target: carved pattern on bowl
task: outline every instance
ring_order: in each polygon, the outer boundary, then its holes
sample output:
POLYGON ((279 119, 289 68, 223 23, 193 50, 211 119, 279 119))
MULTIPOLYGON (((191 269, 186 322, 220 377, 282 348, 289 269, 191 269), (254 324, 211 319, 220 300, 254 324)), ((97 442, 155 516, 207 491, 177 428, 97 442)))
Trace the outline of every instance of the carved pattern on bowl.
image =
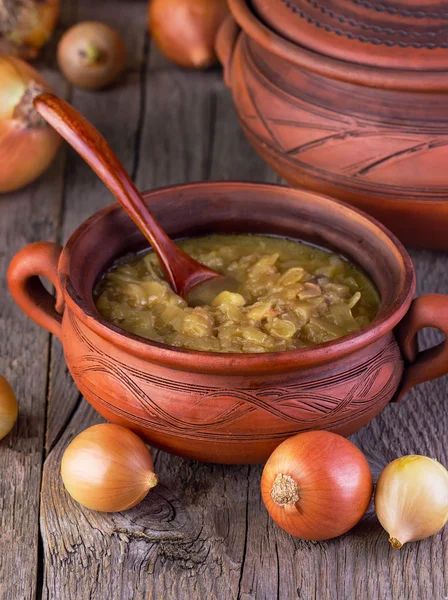
MULTIPOLYGON (((301 9, 289 0, 282 0, 283 4, 291 11, 292 17, 297 16, 318 29, 323 29, 329 33, 364 43, 370 43, 377 46, 384 45, 390 48, 395 47, 433 50, 448 48, 446 40, 447 29, 439 29, 432 31, 423 25, 422 18, 446 19, 448 14, 441 12, 426 13, 422 11, 414 12, 407 10, 396 10, 388 13, 398 15, 408 18, 415 18, 422 23, 420 30, 393 27, 393 21, 386 27, 381 25, 379 21, 373 21, 369 23, 367 19, 360 21, 354 16, 360 14, 351 10, 346 4, 339 7, 346 11, 345 15, 328 7, 328 2, 325 4, 316 0, 306 0, 308 11, 304 5, 301 9), (318 14, 328 17, 326 21, 313 17, 310 8, 318 14), (361 32, 373 32, 364 36, 361 32)), ((381 5, 374 6, 366 2, 360 3, 354 2, 355 7, 358 3, 365 8, 373 9, 377 12, 386 12, 388 7, 381 5)))
POLYGON ((289 163, 321 179, 328 179, 342 186, 359 186, 366 190, 381 191, 387 194, 400 194, 410 198, 419 194, 445 198, 448 193, 448 180, 446 170, 443 166, 446 162, 446 147, 448 143, 448 125, 437 121, 437 128, 430 132, 427 125, 423 128, 416 122, 398 125, 394 123, 362 116, 345 115, 337 110, 313 104, 294 87, 294 96, 266 78, 260 67, 260 59, 251 54, 250 44, 244 39, 240 50, 244 55, 245 75, 235 78, 234 98, 242 125, 252 142, 289 163))
POLYGON ((136 368, 107 353, 90 341, 84 333, 80 324, 70 312, 71 327, 78 341, 77 354, 68 359, 74 377, 82 392, 91 400, 109 412, 151 431, 204 441, 233 439, 242 441, 282 439, 298 432, 312 429, 318 421, 320 428, 341 427, 352 420, 372 411, 375 405, 382 407, 393 395, 401 376, 401 369, 397 369, 397 362, 401 362, 397 344, 393 338, 364 362, 348 368, 345 372, 333 373, 303 380, 298 377, 296 381, 261 387, 219 387, 188 383, 180 371, 175 380, 155 375, 156 366, 149 364, 147 369, 136 368))

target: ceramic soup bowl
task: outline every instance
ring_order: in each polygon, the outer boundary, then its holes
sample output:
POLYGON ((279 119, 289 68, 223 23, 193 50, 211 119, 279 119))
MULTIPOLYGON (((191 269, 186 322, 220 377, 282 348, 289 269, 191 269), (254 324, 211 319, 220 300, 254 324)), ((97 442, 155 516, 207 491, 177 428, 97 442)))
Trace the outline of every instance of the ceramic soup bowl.
POLYGON ((394 3, 391 9, 379 9, 375 3, 351 2, 309 2, 302 0, 228 0, 232 13, 219 32, 217 48, 243 131, 259 155, 291 185, 310 189, 348 202, 368 212, 385 224, 407 245, 448 251, 448 171, 446 167, 448 160, 448 80, 445 19, 441 5, 439 29, 423 17, 425 3, 394 3), (440 32, 441 48, 431 37, 440 32), (408 37, 417 44, 406 43, 408 37))
POLYGON ((109 324, 97 312, 92 295, 93 286, 116 258, 147 246, 141 233, 118 205, 111 205, 92 216, 75 231, 64 248, 49 242, 31 244, 19 252, 10 263, 8 277, 11 294, 25 313, 62 340, 67 365, 81 393, 106 419, 133 429, 155 447, 189 458, 220 463, 256 463, 264 461, 281 441, 299 432, 315 429, 330 430, 346 436, 368 423, 389 401, 399 399, 412 385, 443 375, 448 371, 448 346, 443 345, 418 353, 415 334, 426 325, 448 332, 448 296, 430 295, 413 300, 416 278, 411 260, 400 242, 379 223, 346 205, 314 193, 277 186, 228 182, 193 184, 161 189, 144 195, 150 207, 171 237, 196 236, 214 232, 274 234, 307 241, 338 252, 355 262, 368 273, 382 295, 379 314, 368 327, 332 342, 300 350, 261 354, 225 354, 188 351, 145 340, 109 324), (55 298, 46 291, 38 276, 49 279, 55 287, 55 298))

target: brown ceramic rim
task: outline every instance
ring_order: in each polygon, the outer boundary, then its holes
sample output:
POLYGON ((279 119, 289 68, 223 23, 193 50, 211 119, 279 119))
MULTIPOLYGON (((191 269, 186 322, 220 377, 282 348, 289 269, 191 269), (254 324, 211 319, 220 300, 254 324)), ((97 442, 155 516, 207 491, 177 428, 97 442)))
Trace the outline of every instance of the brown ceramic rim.
POLYGON ((360 84, 365 86, 401 90, 430 91, 444 91, 448 89, 448 71, 416 71, 370 67, 344 61, 328 57, 299 46, 284 38, 262 23, 248 5, 248 0, 229 0, 229 7, 235 19, 241 28, 255 41, 267 50, 288 61, 298 66, 334 79, 360 84))
MULTIPOLYGON (((405 315, 413 298, 415 290, 415 275, 411 259, 400 241, 377 221, 364 213, 341 202, 320 194, 314 194, 321 199, 338 205, 343 211, 354 212, 376 226, 379 235, 384 236, 393 243, 399 253, 405 274, 401 288, 398 292, 394 301, 385 311, 381 305, 378 315, 370 325, 359 331, 334 341, 310 348, 271 353, 255 354, 216 353, 193 351, 170 347, 166 345, 148 340, 122 330, 104 320, 98 312, 92 310, 86 301, 77 294, 70 278, 70 257, 78 237, 94 226, 98 220, 115 211, 123 210, 118 205, 113 204, 96 213, 79 227, 70 238, 64 248, 59 263, 59 273, 65 299, 70 310, 95 333, 112 344, 143 359, 188 371, 226 373, 254 373, 266 371, 279 372, 291 370, 291 364, 298 368, 327 363, 352 353, 371 344, 393 329, 405 315)), ((259 184, 231 181, 233 182, 210 182, 192 183, 161 188, 144 194, 146 200, 163 193, 166 189, 182 191, 191 188, 210 188, 211 194, 215 185, 222 187, 238 185, 242 187, 252 187, 256 184, 259 190, 281 187, 274 184, 259 184)))

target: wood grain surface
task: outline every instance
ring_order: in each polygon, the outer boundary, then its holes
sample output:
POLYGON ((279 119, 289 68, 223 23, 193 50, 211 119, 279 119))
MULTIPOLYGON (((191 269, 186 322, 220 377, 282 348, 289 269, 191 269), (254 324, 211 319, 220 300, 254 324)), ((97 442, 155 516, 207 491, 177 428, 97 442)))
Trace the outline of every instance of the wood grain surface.
MULTIPOLYGON (((0 600, 44 599, 53 600, 293 600, 446 600, 448 596, 448 527, 433 538, 393 551, 371 508, 360 525, 340 539, 316 543, 298 541, 282 531, 269 519, 258 490, 262 467, 205 465, 154 451, 156 471, 161 482, 139 506, 127 512, 109 515, 92 512, 75 503, 64 490, 58 473, 63 450, 78 432, 102 420, 80 396, 67 372, 60 343, 30 321, 14 305, 6 290, 4 274, 12 254, 27 243, 40 240, 64 241, 84 219, 113 200, 107 189, 72 150, 65 150, 42 179, 20 192, 0 197, 0 370, 14 386, 20 403, 19 422, 11 434, 0 443, 0 600)), ((116 86, 95 94, 65 87, 51 59, 55 41, 38 65, 60 94, 66 97, 104 134, 141 189, 200 179, 236 179, 277 181, 277 177, 254 153, 243 136, 219 69, 201 73, 177 70, 150 45, 145 32, 146 4, 143 0, 81 0, 65 4, 59 34, 73 21, 99 19, 116 27, 125 38, 129 50, 128 71, 116 86)), ((427 454, 448 465, 447 378, 417 387, 400 403, 386 407, 382 414, 351 439, 365 452, 376 478, 387 462, 405 453, 427 454)), ((419 293, 436 292, 448 293, 448 255, 425 252, 411 252, 417 270, 419 293)), ((425 330, 422 343, 429 346, 439 339, 439 333, 425 330)))

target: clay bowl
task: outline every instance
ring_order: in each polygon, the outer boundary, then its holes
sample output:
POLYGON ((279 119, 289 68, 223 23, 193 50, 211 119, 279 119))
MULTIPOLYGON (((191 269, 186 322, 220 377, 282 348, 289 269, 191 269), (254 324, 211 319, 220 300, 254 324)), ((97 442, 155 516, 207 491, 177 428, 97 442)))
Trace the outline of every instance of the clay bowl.
MULTIPOLYGON (((223 25, 218 36, 217 51, 225 70, 225 79, 232 92, 238 116, 246 136, 263 159, 292 186, 303 187, 352 203, 373 215, 398 235, 403 242, 412 246, 438 250, 448 250, 448 142, 448 84, 447 71, 431 70, 429 65, 418 70, 364 66, 314 52, 288 40, 266 26, 257 16, 247 0, 228 0, 232 14, 223 25)), ((335 35, 335 44, 345 40, 335 35)), ((287 12, 288 3, 284 2, 281 9, 287 12)), ((359 48, 366 55, 366 43, 359 48)), ((316 37, 322 31, 316 27, 316 37)))
POLYGON ((339 340, 304 350, 249 355, 206 353, 176 349, 128 334, 103 320, 96 310, 91 296, 94 284, 115 258, 147 246, 140 232, 118 205, 112 205, 92 216, 75 231, 64 248, 47 242, 28 245, 13 258, 8 273, 10 290, 18 305, 34 320, 61 339, 69 369, 81 393, 107 420, 127 426, 142 435, 150 444, 185 457, 220 463, 256 463, 264 461, 279 443, 298 432, 321 428, 348 435, 370 421, 389 401, 397 399, 416 383, 440 376, 448 371, 448 345, 417 354, 416 335, 421 326, 434 326, 448 333, 448 297, 433 294, 413 301, 415 278, 412 262, 401 244, 381 225, 362 213, 319 194, 279 186, 238 183, 204 183, 165 188, 144 195, 165 230, 174 238, 217 232, 245 232, 275 234, 308 241, 337 251, 359 264, 375 282, 383 299, 379 314, 371 325, 339 340), (56 288, 56 299, 45 290, 37 276, 48 278, 56 288))

